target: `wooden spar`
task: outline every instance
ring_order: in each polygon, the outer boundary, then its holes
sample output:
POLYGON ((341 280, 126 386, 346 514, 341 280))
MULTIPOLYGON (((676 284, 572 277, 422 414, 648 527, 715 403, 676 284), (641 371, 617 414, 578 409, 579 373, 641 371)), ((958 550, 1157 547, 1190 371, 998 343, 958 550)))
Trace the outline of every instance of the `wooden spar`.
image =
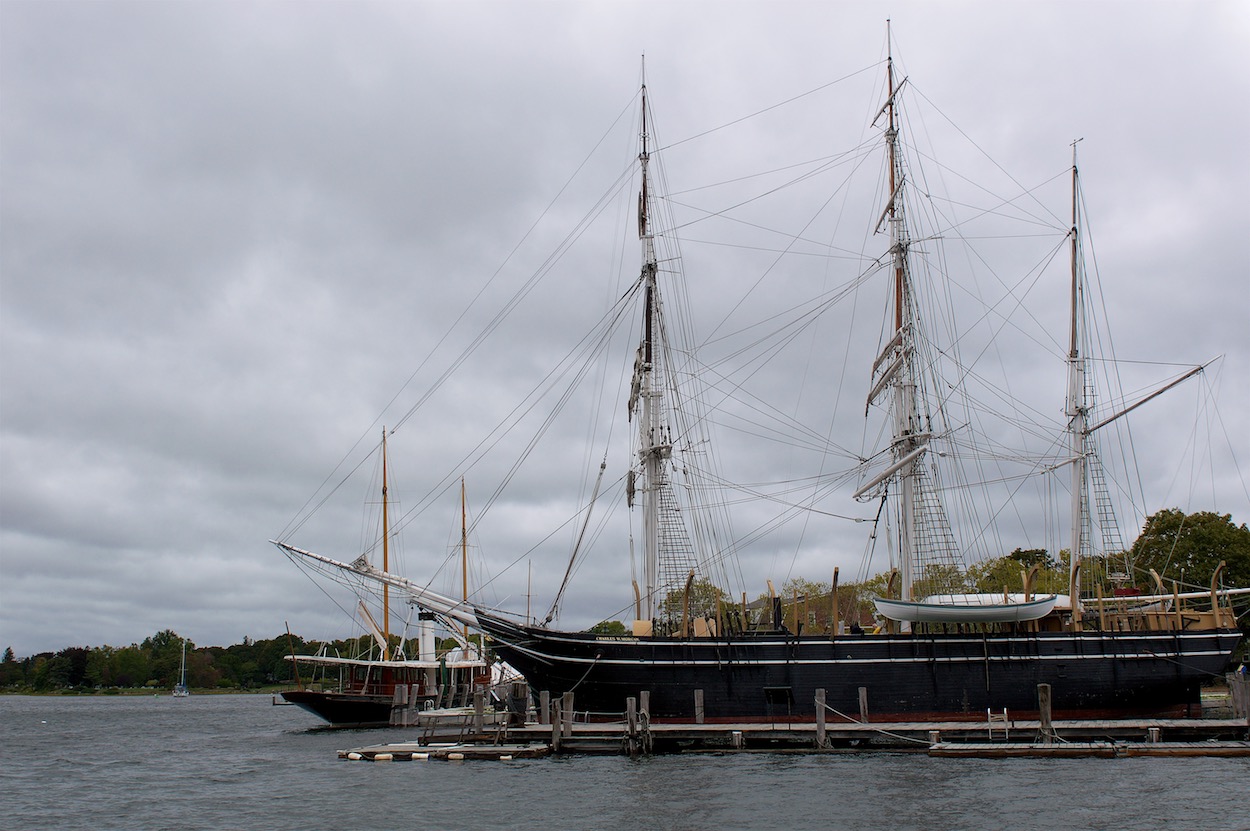
MULTIPOLYGON (((386 430, 383 426, 382 437, 382 535, 383 557, 383 571, 389 573, 389 533, 388 510, 386 430)), ((383 661, 389 660, 390 653, 389 606, 389 585, 383 583, 383 630, 384 640, 381 657, 383 661)))
POLYGON ((1212 575, 1210 587, 1213 619, 1215 626, 1218 628, 1220 624, 1220 617, 1221 613, 1217 588, 1220 576, 1226 564, 1222 559, 1212 575))
MULTIPOLYGON (((298 691, 303 691, 303 687, 298 668, 298 663, 295 659, 295 652, 293 642, 293 638, 289 626, 289 622, 286 622, 286 629, 288 637, 288 643, 292 659, 292 664, 298 691)), ((185 640, 184 642, 184 651, 185 649, 185 640)))
POLYGON ((834 567, 830 594, 831 600, 830 631, 831 637, 835 637, 838 633, 839 617, 840 611, 839 607, 838 588, 838 583, 839 569, 834 567))
POLYGON ((690 637, 689 607, 690 592, 695 575, 695 570, 691 568, 684 586, 681 632, 681 637, 690 637))

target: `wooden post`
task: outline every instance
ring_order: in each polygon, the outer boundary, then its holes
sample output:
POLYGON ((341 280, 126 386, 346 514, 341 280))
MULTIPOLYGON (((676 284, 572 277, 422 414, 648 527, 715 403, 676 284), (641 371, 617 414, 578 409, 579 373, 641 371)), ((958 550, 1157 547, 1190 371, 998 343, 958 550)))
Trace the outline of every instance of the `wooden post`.
POLYGON ((574 713, 574 695, 571 691, 563 693, 561 708, 561 730, 564 736, 571 736, 572 728, 574 713))
POLYGON ((836 566, 833 571, 833 576, 831 586, 831 615, 830 619, 831 623, 831 637, 837 637, 839 626, 839 618, 840 614, 838 592, 838 583, 839 571, 836 566))
POLYGON ((703 724, 705 716, 704 707, 704 691, 701 689, 695 689, 694 694, 695 724, 703 724))
POLYGON ((405 710, 407 709, 408 701, 408 685, 404 684, 396 684, 394 689, 392 705, 389 722, 393 726, 406 726, 407 723, 405 710))
POLYGON ((550 723, 551 710, 550 709, 551 699, 549 691, 544 690, 539 693, 539 723, 545 725, 550 723))
POLYGON ((650 717, 649 708, 649 704, 650 694, 648 690, 644 690, 640 692, 639 703, 640 713, 646 716, 648 722, 650 717))
POLYGON ((826 690, 823 688, 818 688, 815 692, 816 724, 816 747, 824 749, 827 745, 826 728, 826 690))
POLYGON ((631 696, 626 698, 626 734, 628 754, 632 757, 637 755, 637 731, 638 727, 637 708, 637 698, 631 696))
POLYGON ((474 704, 473 727, 475 735, 481 735, 483 729, 485 702, 485 690, 478 689, 474 691, 474 704))
POLYGON ((858 690, 860 717, 861 722, 868 723, 868 692, 867 687, 860 686, 858 690))
POLYGON ((560 704, 559 700, 550 701, 550 710, 548 715, 549 723, 551 727, 551 743, 553 752, 559 753, 561 748, 561 728, 562 716, 560 712, 560 704))
POLYGON ((1051 685, 1044 683, 1037 686, 1039 707, 1039 725, 1042 743, 1046 745, 1052 744, 1055 737, 1052 724, 1052 694, 1051 685))

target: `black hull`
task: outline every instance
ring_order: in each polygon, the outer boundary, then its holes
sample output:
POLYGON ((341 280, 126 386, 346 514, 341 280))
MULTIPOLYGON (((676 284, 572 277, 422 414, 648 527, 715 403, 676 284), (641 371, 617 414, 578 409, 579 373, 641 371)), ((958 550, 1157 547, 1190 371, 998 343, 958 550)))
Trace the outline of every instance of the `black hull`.
POLYGON ((869 717, 902 720, 937 718, 985 718, 986 708, 1024 714, 1038 712, 1037 684, 1050 684, 1055 717, 1199 714, 1201 683, 1223 672, 1241 636, 1237 630, 1190 632, 1047 632, 1014 634, 795 636, 784 633, 751 633, 724 638, 620 638, 526 627, 479 612, 480 627, 493 638, 496 652, 525 676, 533 692, 574 693, 575 710, 604 718, 619 718, 629 698, 648 690, 652 720, 694 720, 696 690, 701 690, 706 721, 814 720, 816 690, 825 689, 826 705, 847 718, 860 718, 860 688, 865 688, 869 717))
POLYGON ((288 702, 296 705, 320 717, 335 727, 372 727, 389 726, 393 700, 392 696, 345 693, 334 693, 300 690, 282 691, 281 696, 288 702))

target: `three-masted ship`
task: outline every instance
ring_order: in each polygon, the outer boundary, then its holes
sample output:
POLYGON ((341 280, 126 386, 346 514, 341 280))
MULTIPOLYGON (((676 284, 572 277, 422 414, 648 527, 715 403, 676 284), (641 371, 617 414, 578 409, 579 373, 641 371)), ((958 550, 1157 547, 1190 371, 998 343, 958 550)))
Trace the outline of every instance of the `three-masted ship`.
POLYGON ((1234 614, 1214 582, 1200 604, 1157 581, 1156 594, 1125 599, 1082 599, 1082 563, 1089 548, 1087 444, 1101 424, 1089 424, 1079 304, 1082 291, 1076 208, 1071 229, 1073 268, 1068 405, 1073 505, 1069 587, 1067 595, 1036 592, 1026 574, 1020 594, 972 595, 941 584, 959 553, 935 483, 934 420, 928 410, 919 347, 923 322, 912 290, 912 246, 904 207, 908 188, 900 141, 894 63, 887 59, 887 98, 880 110, 889 187, 878 228, 888 228, 888 247, 882 256, 892 291, 890 334, 872 365, 867 401, 890 423, 886 445, 865 463, 856 499, 880 502, 894 516, 890 527, 898 562, 887 595, 876 599, 882 623, 877 632, 834 626, 824 632, 806 632, 784 620, 777 601, 752 617, 744 604, 691 614, 685 604, 669 605, 666 625, 658 625, 658 596, 688 594, 691 583, 665 574, 660 549, 673 532, 672 486, 665 476, 676 433, 664 397, 668 385, 662 360, 666 327, 652 219, 645 86, 643 103, 638 220, 642 265, 635 287, 643 308, 628 405, 637 440, 627 493, 642 512, 642 586, 634 582, 635 622, 621 635, 566 632, 441 595, 359 560, 349 564, 276 541, 289 554, 313 559, 403 590, 422 606, 487 633, 494 651, 525 677, 534 693, 573 694, 576 710, 618 718, 628 699, 647 692, 651 719, 724 721, 811 720, 818 705, 851 718, 983 718, 986 710, 1038 711, 1038 685, 1050 684, 1055 714, 1105 715, 1174 713, 1198 706, 1200 685, 1223 671, 1241 637, 1234 614))

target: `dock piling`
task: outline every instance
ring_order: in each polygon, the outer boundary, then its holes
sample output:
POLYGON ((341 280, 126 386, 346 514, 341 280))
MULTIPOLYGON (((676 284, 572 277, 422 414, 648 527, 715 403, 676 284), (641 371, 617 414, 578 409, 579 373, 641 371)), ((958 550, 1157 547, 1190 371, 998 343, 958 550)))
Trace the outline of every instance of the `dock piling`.
POLYGON ((1051 708, 1052 696, 1051 685, 1043 683, 1038 685, 1039 719, 1039 730, 1041 742, 1048 745, 1052 743, 1056 737, 1053 729, 1051 708))
POLYGON ((820 688, 815 691, 816 728, 816 746, 819 750, 824 748, 828 745, 826 730, 826 689, 820 688))

